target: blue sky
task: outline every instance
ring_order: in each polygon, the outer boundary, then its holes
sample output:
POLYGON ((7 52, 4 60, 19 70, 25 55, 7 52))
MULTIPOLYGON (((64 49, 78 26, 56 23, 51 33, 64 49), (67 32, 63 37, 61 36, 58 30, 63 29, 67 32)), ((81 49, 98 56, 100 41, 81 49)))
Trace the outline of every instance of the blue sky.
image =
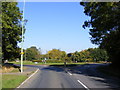
MULTIPOLYGON (((84 15, 83 11, 83 7, 81 6, 80 6, 79 2, 26 2, 25 9, 25 19, 29 20, 28 21, 26 27, 25 40, 24 45, 24 49, 28 48, 32 46, 36 46, 37 48, 41 48, 42 52, 44 53, 54 48, 66 51, 68 53, 72 52, 79 51, 89 48, 98 47, 94 45, 93 45, 90 40, 89 30, 87 29, 83 29, 82 26, 85 20, 89 19, 89 17, 84 15)), ((22 9, 23 3, 20 3, 20 1, 18 6, 22 9)))

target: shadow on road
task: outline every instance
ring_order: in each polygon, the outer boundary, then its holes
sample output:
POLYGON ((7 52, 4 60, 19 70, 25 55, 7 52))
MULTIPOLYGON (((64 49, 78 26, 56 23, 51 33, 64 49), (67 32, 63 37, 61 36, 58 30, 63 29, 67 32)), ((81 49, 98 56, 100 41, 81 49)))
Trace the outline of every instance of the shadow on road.
POLYGON ((70 65, 66 65, 66 67, 63 65, 50 65, 41 69, 42 70, 47 70, 52 71, 50 70, 57 72, 67 72, 64 70, 68 67, 73 67, 78 65, 74 64, 68 64, 70 65))
POLYGON ((47 66, 49 67, 45 67, 40 70, 45 70, 58 72, 64 72, 64 69, 59 67, 51 66, 47 66))
POLYGON ((106 85, 111 88, 116 89, 116 88, 119 89, 120 87, 120 78, 107 75, 99 71, 97 68, 101 66, 105 66, 109 64, 86 64, 88 65, 83 65, 69 68, 70 72, 74 73, 72 74, 77 74, 84 75, 90 78, 91 80, 100 82, 106 85))

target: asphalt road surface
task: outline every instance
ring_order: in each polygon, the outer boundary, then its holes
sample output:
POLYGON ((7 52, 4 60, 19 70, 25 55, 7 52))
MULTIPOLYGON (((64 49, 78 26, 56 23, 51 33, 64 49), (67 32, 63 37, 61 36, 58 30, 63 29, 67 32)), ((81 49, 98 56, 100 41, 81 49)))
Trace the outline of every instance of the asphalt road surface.
POLYGON ((35 67, 39 69, 36 74, 35 74, 19 87, 20 88, 68 88, 74 90, 72 89, 76 88, 84 90, 90 90, 96 88, 101 88, 105 89, 105 90, 109 88, 111 90, 116 88, 120 88, 118 84, 118 83, 114 85, 115 84, 111 85, 110 84, 106 82, 105 83, 106 79, 98 76, 100 74, 98 73, 93 69, 92 68, 97 66, 95 65, 91 66, 87 65, 89 66, 75 67, 77 68, 76 71, 73 71, 69 70, 65 71, 64 69, 56 67, 50 66, 33 66, 31 67, 35 67), (89 70, 90 68, 88 67, 92 67, 91 70, 89 70), (95 76, 91 74, 96 74, 96 76, 95 76), (80 70, 77 70, 78 69, 80 70))

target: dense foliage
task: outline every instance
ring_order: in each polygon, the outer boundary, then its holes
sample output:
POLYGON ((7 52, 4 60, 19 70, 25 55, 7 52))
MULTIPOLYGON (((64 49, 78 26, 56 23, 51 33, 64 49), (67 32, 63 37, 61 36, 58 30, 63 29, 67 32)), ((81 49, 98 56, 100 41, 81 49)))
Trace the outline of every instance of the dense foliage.
POLYGON ((24 58, 26 58, 26 60, 39 60, 40 58, 41 53, 40 53, 39 49, 38 49, 34 46, 31 47, 26 49, 25 51, 24 58))
POLYGON ((39 51, 37 50, 31 50, 31 48, 28 48, 26 51, 28 52, 27 57, 28 59, 26 60, 33 60, 33 62, 42 62, 43 59, 43 61, 45 60, 47 62, 52 62, 50 63, 55 62, 53 63, 57 62, 55 63, 64 62, 95 62, 104 61, 108 61, 108 59, 107 52, 105 50, 98 48, 89 48, 85 50, 83 50, 79 52, 77 51, 73 53, 68 53, 67 55, 65 51, 62 51, 58 49, 53 49, 49 51, 45 54, 40 54, 36 53, 39 51), (36 55, 40 56, 38 57, 40 58, 36 58, 36 55))
POLYGON ((119 51, 120 45, 120 2, 83 2, 79 3, 83 6, 84 6, 84 12, 86 15, 91 17, 90 20, 85 21, 83 26, 84 28, 86 27, 90 27, 90 32, 89 32, 92 37, 91 38, 92 43, 95 44, 100 45, 101 48, 106 49, 107 52, 110 58, 109 60, 111 60, 114 65, 116 65, 120 63, 120 62, 119 58, 120 60, 119 54, 120 56, 120 49, 119 51))
POLYGON ((98 48, 88 48, 90 49, 83 50, 79 52, 75 51, 77 52, 72 53, 70 57, 68 58, 72 58, 70 59, 74 62, 94 62, 103 61, 107 61, 108 59, 107 52, 105 50, 98 48))
POLYGON ((3 57, 4 61, 5 59, 9 59, 7 60, 18 58, 20 55, 20 50, 18 46, 17 47, 18 42, 21 42, 22 28, 21 22, 22 20, 22 11, 21 13, 19 7, 17 7, 17 4, 19 3, 15 2, 2 2, 2 8, 1 6, 2 14, 2 49, 3 57))
POLYGON ((109 60, 112 61, 113 65, 118 67, 120 62, 120 56, 119 58, 120 52, 120 30, 118 31, 110 32, 112 33, 105 38, 104 39, 100 47, 103 48, 105 48, 108 53, 109 58, 110 56, 109 60))
POLYGON ((53 49, 47 52, 47 58, 50 59, 54 59, 59 60, 63 59, 66 55, 66 52, 64 51, 62 51, 58 49, 53 49))

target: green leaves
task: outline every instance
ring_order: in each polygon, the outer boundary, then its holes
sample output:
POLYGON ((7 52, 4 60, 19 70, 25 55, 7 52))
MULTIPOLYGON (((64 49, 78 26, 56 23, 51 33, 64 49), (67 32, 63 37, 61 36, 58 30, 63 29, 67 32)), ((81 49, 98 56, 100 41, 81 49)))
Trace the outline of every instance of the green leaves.
POLYGON ((84 28, 88 27, 88 28, 90 27, 91 28, 89 33, 91 36, 91 41, 93 44, 97 44, 98 45, 102 48, 106 50, 109 56, 109 61, 110 59, 115 66, 120 66, 118 65, 120 62, 120 56, 119 58, 120 52, 119 50, 120 46, 120 2, 81 2, 83 3, 79 3, 83 6, 84 6, 84 13, 88 16, 90 16, 90 20, 85 21, 83 26, 84 28))
POLYGON ((115 27, 120 25, 116 24, 120 22, 120 20, 117 19, 120 17, 118 13, 120 12, 120 2, 116 3, 118 2, 105 2, 107 3, 103 2, 82 2, 81 5, 84 6, 84 12, 86 15, 91 17, 91 19, 84 22, 83 28, 87 27, 91 27, 93 29, 90 29, 91 40, 93 44, 98 44, 98 46, 101 42, 101 40, 105 37, 106 33, 107 35, 110 31, 117 30, 118 27, 115 27))
POLYGON ((48 52, 47 54, 49 59, 55 59, 59 60, 64 58, 66 56, 66 52, 64 51, 62 51, 58 49, 53 49, 49 51, 48 52))
MULTIPOLYGON (((2 48, 3 48, 2 50, 4 59, 18 58, 20 53, 16 52, 16 49, 17 51, 19 47, 17 45, 18 42, 21 42, 22 28, 21 24, 22 20, 22 14, 19 9, 19 7, 17 7, 17 2, 2 2, 2 9, 1 7, 2 13, 2 48)), ((24 29, 25 31, 25 26, 24 29)))
POLYGON ((77 52, 77 51, 71 54, 72 55, 68 58, 72 58, 70 59, 75 62, 75 61, 82 62, 93 62, 104 61, 108 60, 108 56, 106 51, 104 49, 96 48, 88 48, 88 49, 80 51, 81 52, 77 52))
MULTIPOLYGON (((24 57, 26 53, 26 58, 27 60, 39 60, 40 59, 40 51, 35 46, 32 46, 32 47, 28 48, 26 50, 24 54, 24 57)), ((25 58, 25 57, 24 58, 25 58)))

